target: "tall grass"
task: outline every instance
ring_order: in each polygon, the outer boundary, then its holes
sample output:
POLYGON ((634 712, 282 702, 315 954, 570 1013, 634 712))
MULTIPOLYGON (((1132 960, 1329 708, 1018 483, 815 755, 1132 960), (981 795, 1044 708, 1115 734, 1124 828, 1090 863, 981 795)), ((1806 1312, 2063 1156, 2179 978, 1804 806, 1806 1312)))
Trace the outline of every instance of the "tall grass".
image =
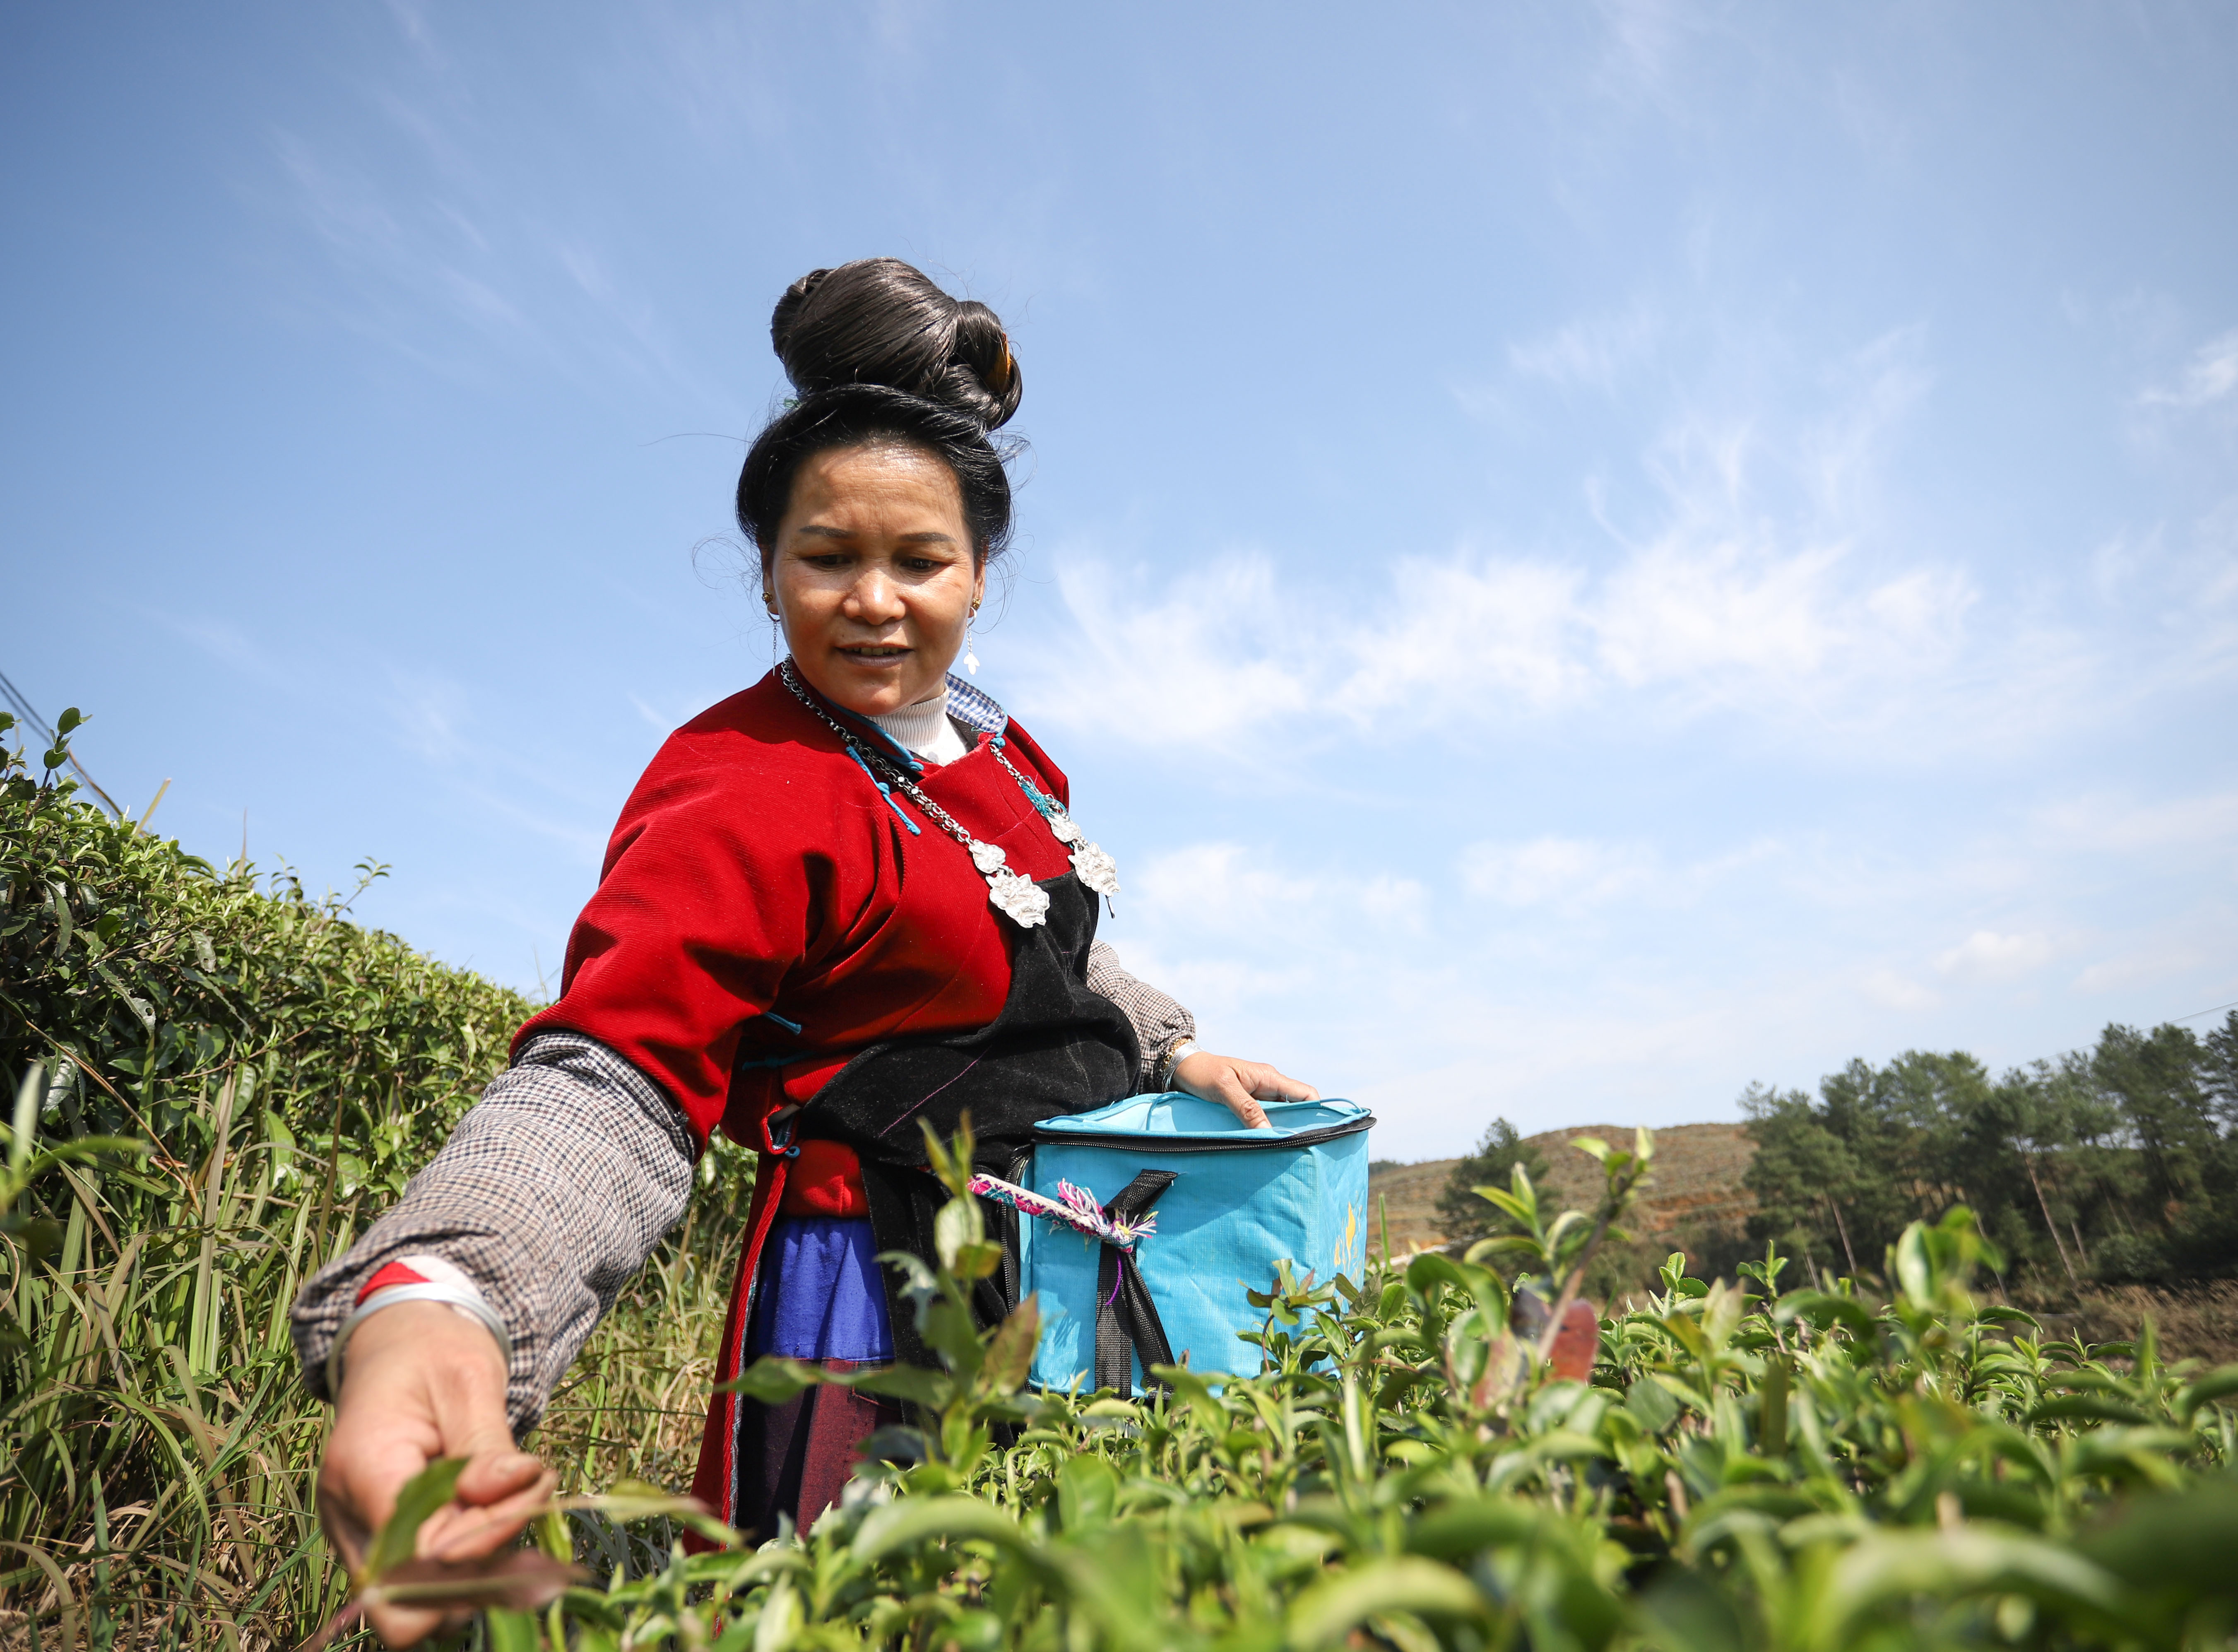
MULTIPOLYGON (((0 1481, 0 1528, 14 1565, 0 1577, 8 1592, 10 1640, 110 1646, 257 1648, 300 1642, 339 1606, 347 1591, 318 1536, 309 1487, 327 1412, 300 1390, 285 1313, 301 1279, 347 1242, 386 1201, 361 1189, 342 1196, 331 1163, 309 1171, 253 1127, 232 1127, 252 1091, 238 1075, 206 1088, 191 1110, 228 1148, 195 1162, 57 1167, 52 1195, 67 1204, 58 1248, 31 1266, 11 1235, 6 1419, 10 1462, 0 1481)), ((639 1279, 561 1390, 536 1444, 580 1487, 632 1477, 676 1483, 688 1479, 724 1303, 728 1204, 712 1178, 689 1244, 672 1244, 639 1279)), ((718 1174, 736 1156, 709 1159, 718 1174)))

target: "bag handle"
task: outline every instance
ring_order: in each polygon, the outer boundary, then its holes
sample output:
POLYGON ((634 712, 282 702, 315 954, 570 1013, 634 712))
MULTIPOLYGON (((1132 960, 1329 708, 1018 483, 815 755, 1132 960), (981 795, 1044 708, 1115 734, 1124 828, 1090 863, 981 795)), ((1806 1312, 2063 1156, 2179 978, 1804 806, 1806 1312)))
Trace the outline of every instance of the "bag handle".
MULTIPOLYGON (((1150 1375, 1152 1366, 1173 1363, 1171 1348, 1153 1299, 1138 1266, 1126 1250, 1107 1240, 1101 1244, 1097 1283, 1097 1310, 1094 1343, 1094 1379, 1096 1388, 1113 1388, 1124 1396, 1133 1393, 1133 1366, 1138 1358, 1144 1370, 1146 1389, 1162 1389, 1168 1385, 1150 1375)), ((1105 1215, 1115 1223, 1135 1224, 1178 1178, 1175 1171, 1144 1170, 1105 1206, 1105 1215)))

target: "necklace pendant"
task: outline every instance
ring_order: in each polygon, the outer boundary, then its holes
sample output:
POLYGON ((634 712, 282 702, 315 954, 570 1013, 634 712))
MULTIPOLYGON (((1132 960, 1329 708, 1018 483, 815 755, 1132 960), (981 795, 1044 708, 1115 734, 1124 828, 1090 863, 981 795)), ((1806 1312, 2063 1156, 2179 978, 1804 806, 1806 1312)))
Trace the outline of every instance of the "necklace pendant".
POLYGON ((1070 846, 1083 846, 1088 842, 1084 835, 1067 814, 1058 812, 1049 814, 1048 821, 1053 834, 1060 843, 1070 846))
POLYGON ((1076 874, 1085 886, 1096 893, 1108 898, 1116 895, 1120 887, 1116 861, 1097 846, 1083 840, 1083 846, 1071 856, 1071 862, 1076 874))
POLYGON ((999 846, 975 839, 969 844, 969 850, 975 866, 982 874, 992 879, 998 875, 1006 866, 1006 853, 999 846))
POLYGON ((990 904, 1023 927, 1030 929, 1045 922, 1050 896, 1030 879, 1004 868, 990 873, 990 904))

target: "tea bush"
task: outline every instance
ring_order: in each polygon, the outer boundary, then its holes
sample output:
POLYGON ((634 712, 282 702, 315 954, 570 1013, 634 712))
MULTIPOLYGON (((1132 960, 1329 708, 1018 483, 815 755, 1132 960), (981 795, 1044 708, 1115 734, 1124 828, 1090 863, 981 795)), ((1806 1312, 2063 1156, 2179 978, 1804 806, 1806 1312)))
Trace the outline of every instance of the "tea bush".
MULTIPOLYGON (((923 1649, 1260 1652, 1287 1649, 1809 1649, 2228 1646, 2238 1612, 2238 1486, 2230 1480, 2238 1370, 2164 1364, 2151 1340, 2101 1349, 2048 1340, 2026 1313, 1976 1302, 1968 1282, 1996 1254, 1965 1210, 1907 1228, 1887 1257, 1896 1299, 1877 1309, 1846 1290, 1778 1290, 1785 1263, 1769 1251, 1738 1287, 1692 1277, 1674 1254, 1648 1304, 1566 1334, 1566 1302, 1631 1197, 1652 1148, 1644 1134, 1630 1153, 1583 1142, 1604 1163, 1609 1192, 1598 1213, 1545 1220, 1526 1174, 1493 1195, 1519 1231, 1483 1243, 1467 1262, 1430 1252, 1371 1267, 1366 1282, 1274 1280, 1249 1376, 1162 1366, 1149 1396, 1027 1394, 1022 1388, 1038 1325, 1031 1300, 991 1331, 972 1328, 968 1287, 1000 1264, 964 1187, 969 1141, 933 1155, 952 1193, 934 1261, 894 1257, 943 1369, 837 1375, 782 1358, 759 1361, 738 1385, 768 1402, 833 1381, 912 1401, 919 1425, 884 1433, 839 1509, 759 1547, 643 1487, 587 1504, 612 1516, 665 1509, 715 1545, 646 1575, 568 1586, 566 1526, 547 1523, 547 1558, 515 1556, 500 1576, 419 1562, 363 1580, 372 1593, 489 1605, 487 1640, 494 1648, 923 1649)), ((456 1463, 432 1470, 422 1507, 434 1503, 456 1463)), ((410 1554, 408 1520, 389 1547, 410 1554)))
MULTIPOLYGON (((445 1138, 533 1007, 523 998, 348 920, 347 898, 309 896, 294 876, 213 866, 78 799, 55 751, 38 776, 20 753, 0 752, 0 1108, 13 1097, 0 1242, 0 1644, 33 1644, 42 1635, 101 1646, 291 1646, 308 1636, 346 1597, 310 1513, 309 1482, 325 1416, 299 1389, 285 1315, 301 1279, 347 1246, 445 1138), (128 1138, 139 1153, 99 1147, 128 1138)), ((729 1277, 739 1155, 708 1158, 691 1225, 647 1270, 556 1399, 540 1443, 580 1481, 687 1475, 729 1277)))

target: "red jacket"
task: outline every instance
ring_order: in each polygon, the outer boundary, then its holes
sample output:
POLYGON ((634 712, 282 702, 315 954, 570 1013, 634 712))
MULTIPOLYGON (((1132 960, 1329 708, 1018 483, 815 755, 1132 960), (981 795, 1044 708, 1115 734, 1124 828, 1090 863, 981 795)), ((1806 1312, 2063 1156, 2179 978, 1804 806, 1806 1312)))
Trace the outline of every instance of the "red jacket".
MULTIPOLYGON (((891 805, 831 730, 809 713, 773 673, 692 720, 667 740, 629 798, 610 842, 599 886, 571 932, 559 1000, 522 1026, 514 1044, 546 1030, 573 1029, 611 1046, 663 1086, 703 1140, 718 1124, 737 1140, 766 1150, 761 1121, 782 1101, 805 1102, 859 1048, 878 1039, 975 1030, 999 1014, 1010 985, 1010 939, 965 850, 904 798, 891 805)), ((1010 868, 1039 881, 1068 871, 1068 854, 982 736, 971 753, 920 776, 922 788, 974 835, 1003 848, 1010 868)), ((1014 722, 1005 748, 1020 772, 1068 804, 1067 779, 1014 722)))
MULTIPOLYGON (((858 1217, 869 1211, 854 1151, 835 1141, 801 1141, 791 1155, 773 1151, 767 1118, 784 1102, 805 1103, 862 1047, 882 1039, 974 1032, 1001 1014, 1011 982, 1010 937, 966 850, 905 799, 891 802, 836 736, 772 674, 697 717, 665 741, 623 808, 597 886, 570 936, 559 1000, 522 1026, 514 1045, 545 1030, 570 1029, 605 1043, 662 1085, 703 1141, 716 1128, 762 1151, 718 1378, 736 1376, 763 1244, 778 1212, 858 1217)), ((1003 848, 1010 868, 1039 882, 1065 874, 1069 856, 982 735, 970 753, 919 776, 923 790, 977 838, 1003 848)), ((736 1395, 718 1393, 711 1409, 694 1490, 732 1519, 736 1395)), ((1010 761, 1061 803, 1069 803, 1067 779, 1013 722, 1004 733, 1010 761)), ((857 720, 874 746, 884 737, 857 720)))

